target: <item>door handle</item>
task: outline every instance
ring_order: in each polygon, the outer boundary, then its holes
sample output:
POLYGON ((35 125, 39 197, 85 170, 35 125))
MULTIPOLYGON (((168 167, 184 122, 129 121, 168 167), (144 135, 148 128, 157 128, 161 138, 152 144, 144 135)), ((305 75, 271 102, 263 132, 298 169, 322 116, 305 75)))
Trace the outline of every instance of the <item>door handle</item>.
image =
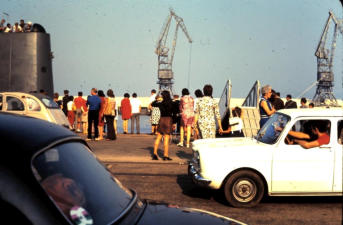
POLYGON ((329 146, 321 146, 318 148, 328 150, 331 152, 332 148, 329 146))

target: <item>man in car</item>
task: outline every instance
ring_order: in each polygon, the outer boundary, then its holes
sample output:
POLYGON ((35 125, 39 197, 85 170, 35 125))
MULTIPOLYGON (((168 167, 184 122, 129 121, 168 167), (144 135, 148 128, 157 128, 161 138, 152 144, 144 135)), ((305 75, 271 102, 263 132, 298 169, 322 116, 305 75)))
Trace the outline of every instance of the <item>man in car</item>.
POLYGON ((292 141, 300 145, 304 148, 307 149, 315 147, 318 147, 322 145, 329 144, 330 140, 330 136, 328 133, 328 123, 323 120, 319 120, 314 122, 311 124, 311 130, 313 134, 317 137, 315 140, 310 140, 311 138, 310 134, 294 131, 289 131, 288 135, 289 135, 296 138, 292 141))

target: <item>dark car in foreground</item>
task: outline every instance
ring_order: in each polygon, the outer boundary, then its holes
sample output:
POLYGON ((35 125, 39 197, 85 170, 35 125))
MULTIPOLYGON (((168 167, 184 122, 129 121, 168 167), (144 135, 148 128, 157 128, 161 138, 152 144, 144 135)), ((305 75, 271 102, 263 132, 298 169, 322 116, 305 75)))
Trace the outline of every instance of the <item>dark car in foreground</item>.
POLYGON ((125 187, 98 161, 84 140, 66 128, 38 119, 6 113, 0 113, 0 139, 1 143, 0 154, 0 212, 2 221, 8 221, 8 224, 42 224, 46 225, 53 224, 127 224, 131 225, 160 224, 243 224, 237 221, 212 213, 190 208, 184 208, 173 205, 151 202, 139 199, 136 192, 125 187))

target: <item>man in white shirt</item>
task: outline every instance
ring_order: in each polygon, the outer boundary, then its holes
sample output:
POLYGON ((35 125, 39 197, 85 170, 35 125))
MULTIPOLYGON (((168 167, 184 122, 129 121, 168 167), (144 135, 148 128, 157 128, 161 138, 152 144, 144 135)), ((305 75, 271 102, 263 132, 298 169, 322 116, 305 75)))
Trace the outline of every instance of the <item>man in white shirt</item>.
MULTIPOLYGON (((150 113, 150 117, 152 116, 151 111, 152 108, 151 103, 156 100, 156 90, 154 89, 151 90, 151 95, 149 99, 148 112, 150 113)), ((152 127, 151 125, 151 134, 154 134, 155 132, 155 125, 154 127, 151 123, 152 127)), ((150 121, 152 121, 152 118, 150 118, 150 121)))
POLYGON ((137 98, 137 94, 135 93, 133 93, 131 98, 130 101, 132 109, 131 122, 131 134, 135 133, 134 132, 134 124, 136 120, 136 130, 137 134, 140 134, 140 119, 141 105, 141 101, 137 98))

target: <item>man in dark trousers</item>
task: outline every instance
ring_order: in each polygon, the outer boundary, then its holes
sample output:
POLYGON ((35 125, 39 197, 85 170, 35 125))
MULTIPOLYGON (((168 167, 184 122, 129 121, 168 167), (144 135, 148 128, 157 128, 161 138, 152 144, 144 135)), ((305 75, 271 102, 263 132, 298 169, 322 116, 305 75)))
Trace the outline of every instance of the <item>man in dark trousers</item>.
POLYGON ((92 124, 94 124, 94 136, 95 140, 100 140, 98 139, 99 133, 98 127, 99 119, 99 112, 101 103, 101 99, 100 98, 97 94, 97 90, 96 88, 92 88, 91 90, 91 94, 87 99, 87 106, 89 106, 88 115, 88 135, 86 140, 91 140, 92 138, 92 124))
POLYGON ((64 97, 62 99, 62 110, 67 117, 68 113, 67 104, 70 100, 74 100, 70 98, 72 96, 69 96, 69 92, 68 90, 64 90, 64 97))
POLYGON ((293 108, 297 108, 297 104, 296 102, 292 100, 292 97, 289 93, 286 97, 286 101, 287 100, 285 104, 285 109, 293 108))

